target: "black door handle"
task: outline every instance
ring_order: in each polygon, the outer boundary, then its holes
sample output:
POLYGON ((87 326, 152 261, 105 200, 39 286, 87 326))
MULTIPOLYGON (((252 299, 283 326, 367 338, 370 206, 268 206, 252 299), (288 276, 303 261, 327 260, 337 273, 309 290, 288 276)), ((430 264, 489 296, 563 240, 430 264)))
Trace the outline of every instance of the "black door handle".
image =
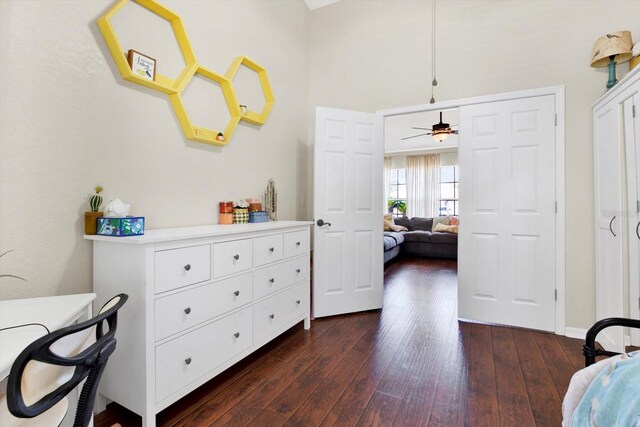
POLYGON ((636 234, 639 240, 640 238, 640 221, 639 221, 636 228, 636 234))
POLYGON ((614 220, 615 220, 615 218, 617 217, 613 216, 610 222, 609 226, 611 234, 615 237, 616 237, 616 235, 612 229, 612 225, 614 220))
POLYGON ((317 225, 320 227, 325 226, 323 225, 331 226, 331 223, 329 222, 324 222, 324 220, 320 219, 317 220, 317 225))

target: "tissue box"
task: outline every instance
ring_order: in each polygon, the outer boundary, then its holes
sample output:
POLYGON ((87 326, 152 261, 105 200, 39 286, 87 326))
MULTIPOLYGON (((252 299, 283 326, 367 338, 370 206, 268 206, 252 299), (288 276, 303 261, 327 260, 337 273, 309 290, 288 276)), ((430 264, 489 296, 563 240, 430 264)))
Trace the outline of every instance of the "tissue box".
POLYGON ((256 223, 267 222, 269 221, 269 217, 268 212, 264 211, 256 211, 254 212, 249 212, 249 223, 256 223))
POLYGON ((144 229, 145 217, 137 217, 129 216, 121 218, 101 217, 97 219, 97 235, 117 236, 120 237, 142 235, 144 234, 144 229))

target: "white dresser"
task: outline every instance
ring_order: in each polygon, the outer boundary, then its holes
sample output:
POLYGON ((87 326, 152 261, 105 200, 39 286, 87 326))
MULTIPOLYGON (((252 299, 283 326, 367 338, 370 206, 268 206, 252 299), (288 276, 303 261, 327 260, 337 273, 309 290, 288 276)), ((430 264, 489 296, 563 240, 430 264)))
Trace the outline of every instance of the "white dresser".
POLYGON ((126 237, 84 236, 93 241, 94 273, 93 283, 98 307, 111 296, 124 291, 130 299, 118 315, 117 350, 109 360, 99 391, 101 395, 141 415, 145 426, 155 426, 155 414, 181 398, 304 319, 305 330, 310 328, 309 233, 310 222, 279 221, 259 224, 218 225, 168 229, 148 230, 144 236, 126 237))

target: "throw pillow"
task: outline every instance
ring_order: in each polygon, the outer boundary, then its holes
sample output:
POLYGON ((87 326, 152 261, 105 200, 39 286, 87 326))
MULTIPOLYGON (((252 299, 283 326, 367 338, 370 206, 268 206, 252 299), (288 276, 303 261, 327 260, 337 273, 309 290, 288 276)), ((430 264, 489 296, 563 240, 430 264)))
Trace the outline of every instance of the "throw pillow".
POLYGON ((452 216, 450 221, 449 225, 459 225, 459 218, 455 216, 452 216))
POLYGON ((400 225, 395 225, 395 224, 390 226, 390 229, 397 232, 404 231, 408 231, 408 228, 400 225))
POLYGON ((456 225, 445 225, 441 223, 438 223, 433 231, 438 232, 445 232, 457 234, 458 232, 458 226, 456 225))
POLYGON ((437 231, 436 228, 438 224, 442 224, 447 226, 450 225, 450 221, 451 217, 449 216, 442 216, 440 217, 434 217, 433 220, 432 231, 437 231))
POLYGON ((395 225, 394 223, 393 216, 390 214, 386 215, 384 215, 384 230, 387 231, 391 230, 391 226, 395 225))

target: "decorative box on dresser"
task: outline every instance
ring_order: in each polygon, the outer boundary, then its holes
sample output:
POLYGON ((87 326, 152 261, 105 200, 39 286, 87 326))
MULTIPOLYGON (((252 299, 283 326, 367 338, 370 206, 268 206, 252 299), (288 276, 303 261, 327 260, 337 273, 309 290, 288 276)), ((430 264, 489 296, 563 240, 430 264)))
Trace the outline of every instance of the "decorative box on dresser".
POLYGON ((124 291, 130 296, 127 305, 119 314, 117 351, 111 356, 98 392, 105 398, 116 402, 141 415, 145 426, 154 426, 157 413, 203 384, 304 319, 304 329, 310 328, 309 241, 309 222, 279 221, 266 223, 205 226, 150 230, 143 236, 122 237, 84 236, 93 242, 93 282, 98 307, 111 296, 124 291))
MULTIPOLYGON (((596 315, 598 320, 609 317, 625 317, 640 318, 640 116, 640 67, 637 67, 593 104, 594 124, 594 168, 596 235, 596 315)), ((608 350, 623 351, 626 338, 622 326, 608 329, 599 333, 599 340, 608 350)), ((640 346, 640 335, 634 331, 630 331, 631 343, 640 346)))

